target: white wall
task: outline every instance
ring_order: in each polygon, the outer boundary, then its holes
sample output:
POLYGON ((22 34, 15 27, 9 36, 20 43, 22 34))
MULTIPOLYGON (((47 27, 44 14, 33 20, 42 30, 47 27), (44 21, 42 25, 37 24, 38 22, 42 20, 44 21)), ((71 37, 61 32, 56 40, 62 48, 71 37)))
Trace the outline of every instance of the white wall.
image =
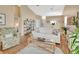
POLYGON ((77 14, 78 11, 79 13, 79 5, 66 5, 64 9, 64 11, 63 11, 65 16, 76 16, 77 14))
POLYGON ((46 18, 46 22, 48 22, 44 24, 48 27, 56 28, 59 29, 64 26, 64 16, 50 16, 46 18), (50 23, 51 20, 55 20, 56 21, 56 25, 54 26, 53 27, 50 23))
POLYGON ((18 17, 20 12, 17 11, 20 9, 16 9, 19 7, 15 5, 0 5, 0 12, 1 14, 5 14, 6 18, 6 24, 4 25, 0 25, 0 27, 15 27, 15 23, 17 20, 21 20, 19 19, 14 18, 17 17, 18 17))
POLYGON ((2 6, 4 5, 0 5, 0 13, 7 15, 6 16, 6 25, 1 25, 0 27, 14 27, 14 6, 6 5, 2 6))

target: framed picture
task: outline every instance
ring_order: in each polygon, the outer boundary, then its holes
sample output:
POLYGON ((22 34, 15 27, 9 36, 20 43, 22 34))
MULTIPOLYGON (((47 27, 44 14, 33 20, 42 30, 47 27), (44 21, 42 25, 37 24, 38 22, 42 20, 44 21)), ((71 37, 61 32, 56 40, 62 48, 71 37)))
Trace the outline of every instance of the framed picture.
POLYGON ((0 14, 0 25, 5 25, 6 23, 6 15, 1 13, 0 14))

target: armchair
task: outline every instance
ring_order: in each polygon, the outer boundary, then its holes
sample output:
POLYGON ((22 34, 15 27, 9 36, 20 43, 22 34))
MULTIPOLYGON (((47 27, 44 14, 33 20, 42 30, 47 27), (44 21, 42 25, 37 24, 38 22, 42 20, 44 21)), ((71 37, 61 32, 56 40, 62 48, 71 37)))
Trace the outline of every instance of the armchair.
POLYGON ((14 29, 16 28, 12 28, 10 27, 8 28, 0 28, 0 40, 2 44, 2 48, 1 46, 2 50, 4 50, 10 48, 19 44, 20 42, 19 33, 14 29))

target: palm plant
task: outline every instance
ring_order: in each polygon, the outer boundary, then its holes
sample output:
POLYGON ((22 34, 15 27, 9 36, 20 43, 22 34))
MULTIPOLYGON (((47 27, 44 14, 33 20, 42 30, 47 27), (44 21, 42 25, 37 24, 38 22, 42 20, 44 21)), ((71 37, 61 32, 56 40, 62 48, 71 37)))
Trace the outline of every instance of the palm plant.
POLYGON ((79 54, 79 28, 77 28, 72 34, 70 38, 71 38, 71 53, 74 54, 79 54))

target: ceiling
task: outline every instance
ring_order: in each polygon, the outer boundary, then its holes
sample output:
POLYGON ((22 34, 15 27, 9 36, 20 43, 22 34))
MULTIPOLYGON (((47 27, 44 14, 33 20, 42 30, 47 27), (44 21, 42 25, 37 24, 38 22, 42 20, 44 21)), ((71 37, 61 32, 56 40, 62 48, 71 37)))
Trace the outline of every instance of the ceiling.
POLYGON ((64 7, 66 6, 62 5, 28 5, 28 6, 36 15, 43 16, 54 16, 63 15, 64 7))

